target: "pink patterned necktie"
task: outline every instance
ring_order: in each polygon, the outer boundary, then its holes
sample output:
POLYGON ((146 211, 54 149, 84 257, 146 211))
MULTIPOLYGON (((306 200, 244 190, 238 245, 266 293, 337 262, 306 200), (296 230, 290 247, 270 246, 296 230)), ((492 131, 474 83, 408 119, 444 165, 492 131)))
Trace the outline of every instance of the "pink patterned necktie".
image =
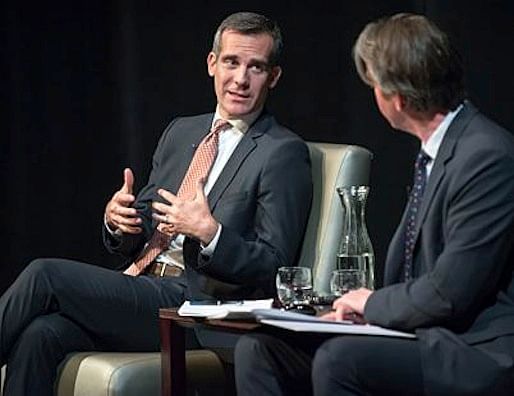
MULTIPOLYGON (((218 119, 214 124, 210 132, 202 141, 199 145, 195 153, 178 191, 177 196, 186 200, 194 199, 198 179, 206 179, 217 155, 219 138, 219 133, 231 126, 226 120, 218 119)), ((164 250, 168 248, 171 240, 175 235, 167 235, 161 232, 156 229, 148 243, 143 250, 140 255, 123 273, 134 276, 141 274, 148 265, 164 250)))

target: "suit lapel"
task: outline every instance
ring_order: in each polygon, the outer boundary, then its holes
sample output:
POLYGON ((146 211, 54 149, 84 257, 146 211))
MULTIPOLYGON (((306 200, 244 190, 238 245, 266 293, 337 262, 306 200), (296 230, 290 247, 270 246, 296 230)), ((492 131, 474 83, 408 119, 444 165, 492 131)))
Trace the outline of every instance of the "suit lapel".
POLYGON ((180 160, 174 163, 176 167, 173 171, 173 174, 176 175, 176 181, 173 186, 176 194, 185 176, 197 149, 200 143, 209 132, 212 124, 214 113, 201 116, 202 118, 198 120, 198 127, 196 127, 184 132, 186 134, 186 143, 181 154, 180 160))
POLYGON ((386 286, 397 282, 401 277, 401 271, 404 265, 404 234, 406 218, 406 212, 404 211, 402 218, 389 245, 386 258, 384 276, 384 285, 386 286))
POLYGON ((263 134, 268 127, 271 118, 265 114, 260 116, 258 120, 250 127, 243 137, 231 156, 214 185, 208 196, 209 205, 212 212, 222 195, 233 179, 247 157, 258 145, 256 138, 263 134))
MULTIPOLYGON (((415 238, 418 238, 419 232, 438 189, 445 174, 447 164, 453 156, 456 143, 458 139, 474 115, 478 110, 471 103, 466 102, 464 107, 454 120, 448 129, 438 153, 427 184, 423 200, 418 217, 415 230, 415 238)), ((402 218, 396 231, 390 243, 386 259, 384 278, 384 285, 387 285, 398 282, 401 278, 401 270, 403 269, 404 257, 404 234, 406 226, 406 212, 404 211, 402 218)))
POLYGON ((448 128, 438 153, 427 184, 416 223, 415 233, 416 240, 420 229, 426 217, 428 210, 446 171, 447 164, 453 156, 456 143, 473 116, 478 110, 470 103, 466 102, 464 107, 456 117, 448 128))

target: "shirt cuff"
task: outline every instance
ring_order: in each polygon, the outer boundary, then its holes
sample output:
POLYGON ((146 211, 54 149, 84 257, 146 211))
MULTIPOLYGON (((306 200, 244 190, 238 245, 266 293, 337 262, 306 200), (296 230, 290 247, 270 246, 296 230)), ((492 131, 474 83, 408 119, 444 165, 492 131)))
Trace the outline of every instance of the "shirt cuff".
POLYGON ((108 224, 107 219, 105 214, 104 216, 104 225, 109 234, 115 238, 119 240, 122 235, 122 231, 119 229, 113 230, 108 224))
POLYGON ((215 235, 211 241, 207 246, 203 246, 203 244, 201 244, 201 249, 202 247, 201 254, 209 257, 213 254, 219 240, 221 234, 222 226, 219 222, 217 231, 215 235))

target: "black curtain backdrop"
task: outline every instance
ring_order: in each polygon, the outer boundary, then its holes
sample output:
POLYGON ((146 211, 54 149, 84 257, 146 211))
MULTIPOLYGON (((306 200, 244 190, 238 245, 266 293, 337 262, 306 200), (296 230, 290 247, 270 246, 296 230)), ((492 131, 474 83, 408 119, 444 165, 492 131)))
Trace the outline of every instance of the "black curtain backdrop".
POLYGON ((514 4, 509 1, 417 0, 339 2, 325 1, 192 1, 119 1, 7 2, 0 6, 0 18, 2 122, 0 139, 1 225, 0 293, 33 258, 51 256, 72 258, 102 265, 118 260, 105 253, 101 241, 101 225, 105 203, 121 184, 123 167, 130 166, 134 170, 137 188, 142 186, 148 174, 152 151, 163 129, 174 116, 212 111, 215 105, 212 82, 207 75, 205 61, 216 26, 230 12, 245 10, 265 13, 280 22, 285 38, 284 75, 270 98, 269 107, 283 123, 308 140, 364 145, 374 153, 367 222, 376 251, 380 278, 387 244, 401 215, 411 174, 411 164, 418 146, 416 139, 391 129, 378 113, 370 90, 357 77, 350 55, 352 44, 365 23, 378 17, 402 11, 425 13, 450 34, 464 58, 470 98, 486 113, 514 132, 514 85, 512 75, 514 60, 512 53, 514 4))

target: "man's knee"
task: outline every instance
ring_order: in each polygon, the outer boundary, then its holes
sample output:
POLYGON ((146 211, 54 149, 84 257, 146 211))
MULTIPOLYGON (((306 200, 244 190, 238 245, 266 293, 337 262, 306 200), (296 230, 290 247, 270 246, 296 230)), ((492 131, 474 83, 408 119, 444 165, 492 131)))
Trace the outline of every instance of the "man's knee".
POLYGON ((72 271, 72 268, 69 261, 61 259, 43 258, 39 258, 30 262, 29 264, 20 275, 17 281, 23 283, 28 290, 37 290, 41 291, 50 288, 54 288, 59 281, 67 283, 66 277, 64 275, 72 271))
POLYGON ((344 337, 339 337, 330 339, 324 342, 318 349, 314 358, 314 362, 321 367, 328 367, 332 364, 334 359, 338 360, 337 356, 345 356, 342 360, 347 361, 351 359, 356 352, 355 337, 346 336, 344 337))
POLYGON ((42 258, 38 258, 31 261, 22 273, 22 276, 27 277, 33 277, 38 278, 45 275, 49 274, 49 272, 53 270, 55 264, 52 259, 42 258))

